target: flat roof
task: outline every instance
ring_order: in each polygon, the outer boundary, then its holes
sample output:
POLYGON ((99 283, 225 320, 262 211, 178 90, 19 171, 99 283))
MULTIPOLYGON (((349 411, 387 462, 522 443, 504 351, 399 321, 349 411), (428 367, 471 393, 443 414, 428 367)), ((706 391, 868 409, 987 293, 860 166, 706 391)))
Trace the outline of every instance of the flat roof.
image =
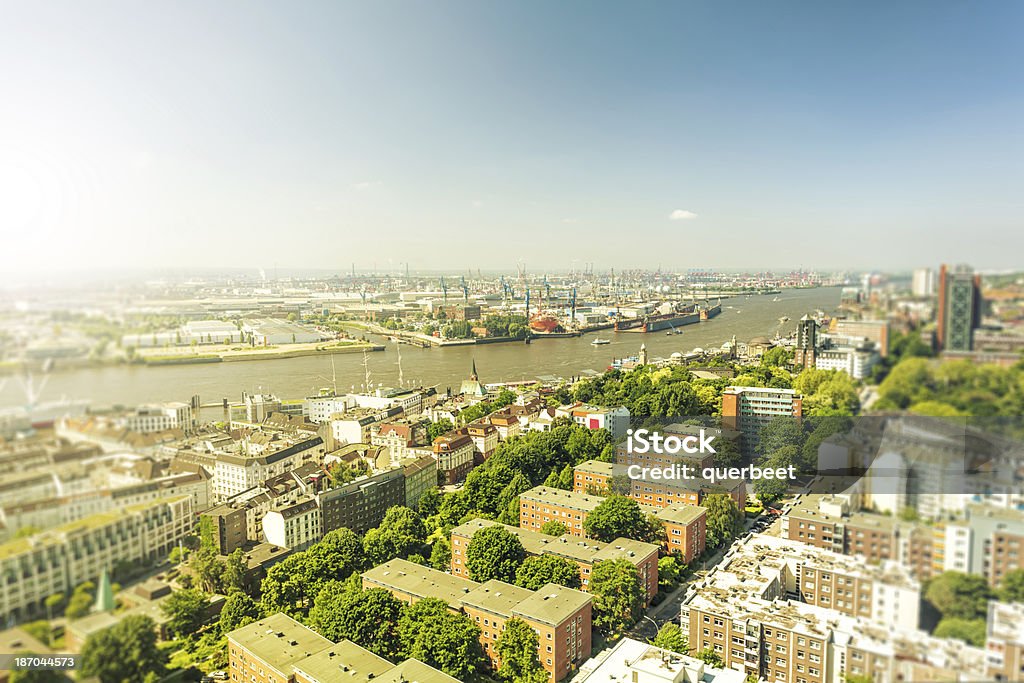
POLYGON ((672 523, 685 524, 689 524, 701 517, 706 515, 706 510, 703 506, 689 505, 681 505, 672 507, 662 508, 654 515, 660 520, 672 523))
POLYGON ((401 559, 394 559, 365 572, 361 575, 365 581, 414 596, 420 599, 430 597, 441 599, 456 610, 460 608, 464 597, 481 584, 467 579, 459 578, 438 570, 401 559))
POLYGON ((515 607, 533 595, 533 591, 497 580, 493 579, 479 585, 476 589, 462 597, 463 605, 489 612, 506 618, 511 615, 515 607))
POLYGON ((367 681, 373 679, 393 668, 390 662, 348 640, 344 640, 291 665, 294 670, 315 683, 331 683, 343 679, 351 681, 367 681))
POLYGON ((567 535, 555 537, 536 531, 501 524, 492 520, 478 518, 465 523, 453 529, 451 534, 471 539, 475 533, 481 529, 493 526, 502 526, 518 538, 529 555, 553 555, 579 562, 593 563, 599 560, 624 558, 639 562, 660 550, 658 545, 625 538, 618 538, 609 543, 567 535))
POLYGON ((557 625, 572 617, 581 609, 592 602, 592 597, 587 593, 555 584, 549 583, 519 603, 513 610, 513 614, 538 622, 551 625, 557 625))
POLYGON ((292 665, 334 645, 331 641, 315 632, 283 613, 277 613, 229 633, 228 638, 286 677, 290 677, 292 665))
POLYGON ((459 683, 458 680, 416 659, 407 659, 375 679, 380 683, 459 683))

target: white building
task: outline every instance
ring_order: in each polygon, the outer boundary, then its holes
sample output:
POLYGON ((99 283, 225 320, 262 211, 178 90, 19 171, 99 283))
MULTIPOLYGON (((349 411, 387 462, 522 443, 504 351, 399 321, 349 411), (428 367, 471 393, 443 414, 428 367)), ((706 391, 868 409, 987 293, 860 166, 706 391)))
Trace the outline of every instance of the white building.
POLYGON ((729 669, 722 669, 709 666, 697 658, 665 650, 631 638, 623 638, 619 642, 583 663, 577 675, 571 679, 571 683, 744 683, 745 677, 742 672, 729 669))
POLYGON ((180 429, 188 433, 195 429, 196 424, 191 405, 180 402, 169 402, 160 404, 150 404, 138 406, 134 412, 125 417, 125 427, 133 432, 148 433, 180 429))
POLYGON ((876 351, 851 347, 835 347, 816 351, 815 356, 815 367, 819 370, 841 370, 855 379, 863 379, 868 377, 880 358, 876 351))
POLYGON ((249 441, 242 442, 236 451, 216 454, 213 469, 213 491, 216 500, 223 500, 258 486, 267 480, 295 469, 307 462, 321 462, 325 453, 323 441, 320 437, 314 437, 288 443, 271 442, 269 447, 261 448, 249 441))
POLYGON ((323 537, 322 522, 322 514, 316 500, 311 498, 266 513, 262 520, 263 533, 266 541, 274 546, 296 550, 302 550, 319 541, 323 537))
POLYGON ((915 297, 929 297, 935 295, 935 271, 929 268, 921 268, 913 270, 912 281, 912 292, 915 297))
POLYGON ((296 343, 311 343, 324 340, 327 336, 312 327, 293 322, 284 319, 271 318, 247 320, 243 325, 243 331, 255 346, 272 346, 296 343))
POLYGON ((16 539, 0 545, 0 606, 0 618, 22 620, 30 616, 45 614, 44 599, 56 593, 70 594, 74 587, 87 580, 95 580, 106 570, 123 561, 139 561, 149 563, 162 559, 194 528, 195 518, 190 497, 184 496, 134 506, 90 516, 27 538, 16 539))
POLYGON ((626 431, 629 427, 630 415, 629 410, 623 406, 612 408, 607 408, 592 406, 580 403, 557 407, 554 417, 570 417, 574 423, 582 425, 592 430, 607 429, 611 434, 615 442, 625 438, 626 431))

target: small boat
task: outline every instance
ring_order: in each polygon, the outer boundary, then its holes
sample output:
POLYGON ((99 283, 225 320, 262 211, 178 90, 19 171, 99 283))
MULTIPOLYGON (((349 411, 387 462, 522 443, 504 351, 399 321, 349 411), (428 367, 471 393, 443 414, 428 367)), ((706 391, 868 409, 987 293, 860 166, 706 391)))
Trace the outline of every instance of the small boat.
POLYGON ((780 323, 784 323, 789 321, 791 319, 787 316, 783 316, 778 319, 780 323))
POLYGON ((781 300, 777 296, 772 299, 773 302, 777 302, 781 300))
POLYGON ((610 340, 606 339, 596 338, 592 340, 591 345, 605 345, 610 344, 610 340))

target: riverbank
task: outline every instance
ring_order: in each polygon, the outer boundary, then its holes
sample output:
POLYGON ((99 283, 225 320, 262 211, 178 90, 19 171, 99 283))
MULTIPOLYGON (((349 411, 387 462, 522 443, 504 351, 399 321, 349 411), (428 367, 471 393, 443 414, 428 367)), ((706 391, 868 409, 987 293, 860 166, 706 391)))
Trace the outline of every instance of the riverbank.
POLYGON ((174 365, 198 363, 227 362, 234 362, 258 360, 273 360, 312 356, 385 351, 384 345, 361 342, 351 342, 347 343, 335 342, 327 344, 303 344, 264 348, 240 349, 236 347, 212 352, 139 355, 137 358, 145 365, 174 365))

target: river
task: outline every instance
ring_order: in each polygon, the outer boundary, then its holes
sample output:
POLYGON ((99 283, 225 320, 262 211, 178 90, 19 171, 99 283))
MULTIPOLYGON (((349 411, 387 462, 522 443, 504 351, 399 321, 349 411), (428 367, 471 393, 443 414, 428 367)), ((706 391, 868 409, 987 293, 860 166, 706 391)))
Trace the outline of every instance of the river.
MULTIPOLYGON (((419 385, 457 388, 475 360, 481 382, 531 380, 543 375, 568 377, 586 370, 603 371, 614 358, 635 355, 643 342, 650 357, 666 357, 677 351, 685 353, 697 347, 714 348, 736 336, 739 341, 793 331, 800 316, 820 309, 831 313, 839 303, 840 287, 782 291, 779 295, 742 296, 723 301, 723 312, 711 321, 685 326, 682 334, 614 332, 608 329, 578 338, 535 340, 532 344, 510 343, 424 349, 403 345, 400 349, 405 386, 419 385), (612 340, 610 344, 597 346, 590 344, 595 336, 612 340), (780 326, 779 319, 785 315, 791 319, 780 326)), ((309 356, 300 358, 170 366, 121 365, 63 370, 58 365, 48 375, 39 400, 86 399, 96 407, 173 400, 185 401, 197 393, 205 404, 225 398, 237 402, 243 392, 271 392, 283 398, 300 398, 332 385, 332 356, 309 356)), ((386 351, 365 354, 372 385, 398 386, 398 346, 388 341, 386 351)), ((364 358, 362 354, 333 355, 337 390, 347 392, 364 384, 364 358)), ((20 383, 11 379, 0 392, 0 407, 23 405, 26 399, 20 383)))

